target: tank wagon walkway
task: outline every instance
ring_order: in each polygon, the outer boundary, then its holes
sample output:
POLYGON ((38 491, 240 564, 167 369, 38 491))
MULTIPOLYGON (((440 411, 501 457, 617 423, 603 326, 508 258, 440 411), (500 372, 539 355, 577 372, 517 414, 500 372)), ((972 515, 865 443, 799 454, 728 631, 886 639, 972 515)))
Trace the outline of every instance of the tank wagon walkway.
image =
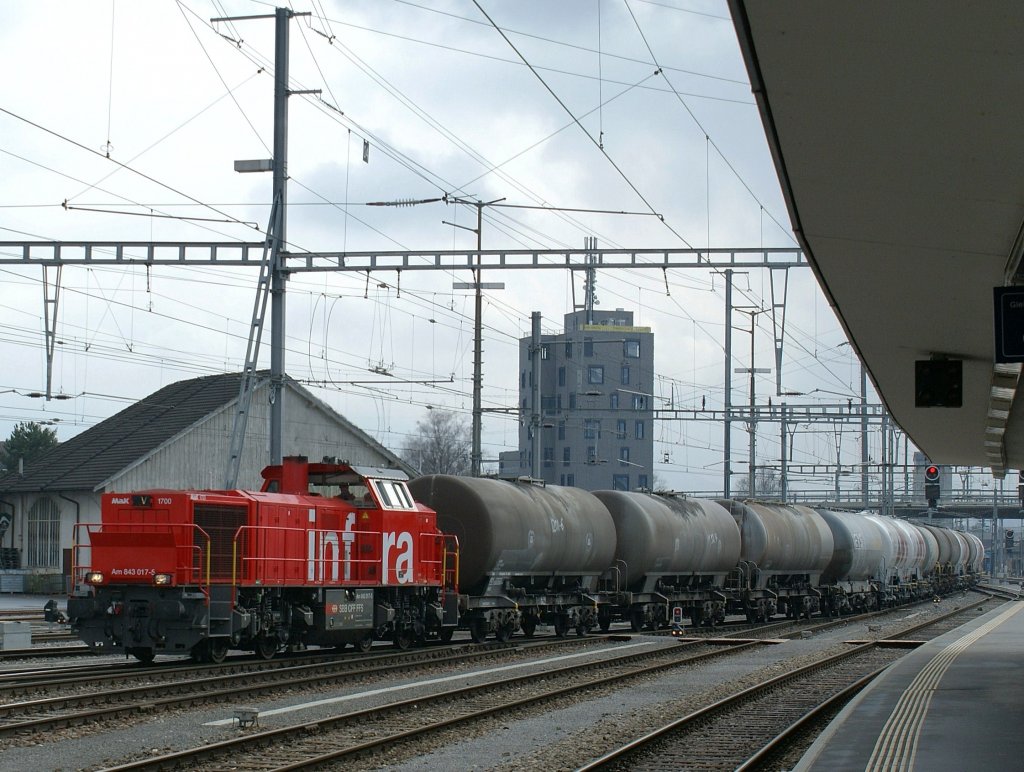
POLYGON ((1024 740, 1019 730, 1024 723, 1024 670, 1021 666, 1021 642, 1024 638, 1024 603, 1016 602, 1002 605, 987 614, 924 645, 889 668, 869 685, 838 715, 795 767, 794 772, 834 772, 838 770, 953 772, 968 770, 1018 770, 1024 768, 1024 740))

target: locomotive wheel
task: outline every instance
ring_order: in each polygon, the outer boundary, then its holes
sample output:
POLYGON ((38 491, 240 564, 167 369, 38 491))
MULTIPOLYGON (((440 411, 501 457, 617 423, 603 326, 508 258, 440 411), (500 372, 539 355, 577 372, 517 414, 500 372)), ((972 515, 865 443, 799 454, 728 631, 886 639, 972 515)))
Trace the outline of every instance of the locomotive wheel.
POLYGON ((359 652, 366 653, 371 649, 373 642, 373 634, 368 631, 365 636, 357 641, 354 646, 359 652))
POLYGON ((442 627, 439 632, 439 640, 444 643, 449 643, 452 639, 455 631, 455 627, 442 627))
POLYGON ((257 639, 255 649, 258 656, 264 659, 270 659, 274 657, 277 652, 278 646, 278 642, 276 638, 264 636, 257 639))
POLYGON ((216 664, 220 664, 224 662, 229 650, 228 640, 225 638, 210 639, 205 643, 207 648, 206 657, 209 662, 216 664))
POLYGON ((599 615, 598 620, 599 628, 603 633, 607 633, 609 631, 611 623, 611 619, 610 615, 599 615))
POLYGON ((521 622, 521 626, 523 633, 526 638, 531 638, 534 636, 536 628, 536 620, 531 617, 524 617, 521 622))
POLYGON ((400 650, 407 650, 413 643, 413 635, 411 631, 407 629, 396 629, 393 635, 392 639, 394 647, 400 650))
POLYGON ((559 615, 555 620, 553 625, 556 638, 563 638, 567 636, 569 624, 567 616, 559 615))
POLYGON ((155 656, 155 652, 152 648, 136 647, 127 649, 128 653, 144 664, 151 664, 154 660, 155 656))
POLYGON ((485 640, 487 633, 487 622, 483 619, 474 619, 470 624, 470 632, 471 638, 474 643, 481 643, 485 640))

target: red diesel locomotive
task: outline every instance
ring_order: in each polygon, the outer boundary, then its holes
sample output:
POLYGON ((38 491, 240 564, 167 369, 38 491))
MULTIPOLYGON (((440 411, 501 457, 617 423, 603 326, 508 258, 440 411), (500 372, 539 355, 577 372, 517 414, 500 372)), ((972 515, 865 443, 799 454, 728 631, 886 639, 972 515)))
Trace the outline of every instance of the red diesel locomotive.
POLYGON ((148 662, 157 654, 190 654, 195 660, 221 662, 231 649, 254 651, 267 659, 285 647, 354 645, 366 651, 374 640, 387 639, 402 649, 421 639, 449 640, 458 624, 458 541, 438 530, 436 512, 412 500, 403 472, 337 463, 308 463, 304 457, 292 457, 264 470, 262 491, 153 491, 103 495, 101 523, 77 526, 75 554, 75 588, 68 604, 70 621, 80 637, 95 651, 124 652, 148 662))

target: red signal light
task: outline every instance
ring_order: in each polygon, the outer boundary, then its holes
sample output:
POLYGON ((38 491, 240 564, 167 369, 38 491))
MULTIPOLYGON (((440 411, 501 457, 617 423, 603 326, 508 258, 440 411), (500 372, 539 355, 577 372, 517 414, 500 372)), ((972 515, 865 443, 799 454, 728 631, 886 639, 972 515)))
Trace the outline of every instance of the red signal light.
POLYGON ((925 470, 925 480, 930 482, 939 481, 939 467, 935 465, 929 465, 925 470))

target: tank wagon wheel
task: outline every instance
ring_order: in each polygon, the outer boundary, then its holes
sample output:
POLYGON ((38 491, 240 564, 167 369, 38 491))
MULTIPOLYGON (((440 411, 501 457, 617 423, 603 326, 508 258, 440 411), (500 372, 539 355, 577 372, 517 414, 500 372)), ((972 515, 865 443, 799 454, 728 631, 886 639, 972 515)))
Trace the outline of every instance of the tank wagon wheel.
POLYGON ((276 638, 265 636, 260 636, 255 643, 255 650, 257 655, 263 659, 270 659, 274 657, 277 652, 278 646, 278 642, 276 638))
POLYGON ((412 631, 406 628, 397 628, 392 637, 392 641, 395 648, 403 651, 409 649, 412 645, 414 641, 414 637, 412 631))
POLYGON ((589 627, 585 624, 578 624, 575 629, 575 631, 578 637, 582 637, 586 636, 589 631, 589 627))
POLYGON ((373 636, 372 632, 367 632, 364 637, 355 642, 354 646, 359 652, 366 653, 372 648, 373 640, 373 636))
POLYGON ((480 618, 470 621, 470 632, 471 638, 474 643, 481 643, 485 640, 487 633, 487 620, 480 618))
POLYGON ((511 623, 500 623, 495 632, 495 636, 498 642, 505 643, 510 639, 514 631, 514 625, 511 623))
POLYGON ((144 664, 152 664, 155 658, 155 651, 151 648, 138 647, 128 648, 128 653, 140 662, 144 664))
POLYGON ((639 609, 632 609, 630 613, 630 623, 631 631, 636 632, 640 632, 643 628, 643 612, 639 609))
POLYGON ((568 617, 565 615, 558 615, 555 620, 553 625, 554 629, 554 633, 557 638, 565 638, 568 632, 569 624, 568 617))
POLYGON ((534 636, 536 628, 536 620, 532 617, 524 617, 521 622, 521 626, 523 633, 526 638, 531 638, 534 636))

